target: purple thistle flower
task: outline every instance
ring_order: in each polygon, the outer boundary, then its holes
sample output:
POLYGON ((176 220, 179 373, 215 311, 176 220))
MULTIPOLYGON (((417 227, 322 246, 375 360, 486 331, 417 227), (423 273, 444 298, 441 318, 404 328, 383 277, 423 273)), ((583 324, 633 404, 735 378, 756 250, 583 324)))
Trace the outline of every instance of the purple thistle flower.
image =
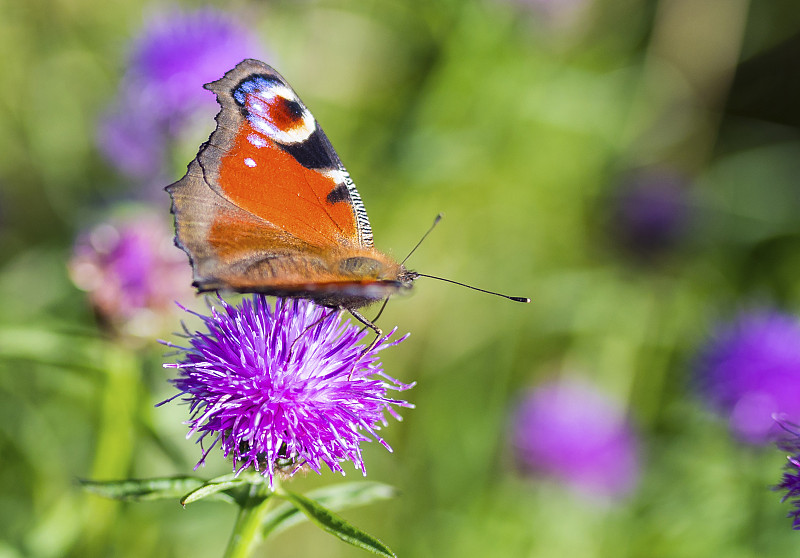
POLYGON ((351 323, 341 321, 341 312, 301 300, 278 299, 274 307, 261 295, 254 295, 235 306, 220 300, 221 308, 212 308, 210 317, 199 315, 207 330, 191 335, 179 361, 165 366, 179 370, 179 377, 171 381, 180 392, 168 401, 180 396, 190 405, 189 437, 197 433, 201 443, 210 435, 211 443, 196 466, 202 465, 212 448, 219 443, 226 457, 232 456, 234 471, 239 472, 251 466, 269 478, 272 487, 276 472, 290 476, 305 466, 319 474, 323 463, 333 471, 344 473, 340 463, 349 460, 366 475, 360 447, 362 441, 376 440, 390 451, 390 447, 376 432, 386 424, 385 412, 401 420, 394 407, 414 407, 404 400, 387 398, 387 390, 404 390, 414 386, 401 383, 385 374, 377 355, 380 351, 403 341, 407 336, 388 342, 395 329, 365 353, 366 346, 358 343, 368 334, 351 323))
POLYGON ((781 500, 783 502, 790 500, 794 508, 786 516, 793 518, 793 529, 800 530, 800 433, 797 432, 796 426, 790 423, 781 420, 777 422, 784 430, 786 434, 778 442, 778 447, 782 450, 793 454, 788 457, 781 483, 774 487, 775 490, 781 490, 786 492, 781 500))
POLYGON ((152 217, 149 211, 143 211, 126 219, 100 224, 78 238, 69 265, 70 277, 80 289, 87 291, 89 300, 99 317, 114 329, 138 336, 151 336, 163 331, 164 319, 175 314, 174 300, 193 297, 190 269, 182 252, 174 246, 172 231, 164 220, 152 217))
POLYGON ((778 413, 792 422, 800 422, 800 324, 795 317, 775 311, 744 312, 735 320, 719 327, 713 338, 701 351, 697 367, 702 390, 714 408, 729 417, 731 428, 745 441, 756 444, 765 443, 781 432, 772 416, 778 413))
POLYGON ((199 112, 207 111, 209 121, 217 109, 214 94, 204 89, 203 85, 220 77, 244 58, 260 57, 264 54, 255 35, 227 14, 210 8, 189 12, 174 11, 160 14, 150 19, 139 37, 134 40, 128 70, 123 80, 118 98, 101 122, 98 133, 98 145, 111 163, 126 174, 142 177, 153 176, 162 171, 164 146, 169 139, 180 135, 189 120, 199 112))
POLYGON ((528 10, 544 24, 554 29, 562 29, 571 27, 579 21, 591 7, 593 0, 505 0, 510 3, 519 5, 521 7, 528 10))
POLYGON ((660 255, 676 246, 687 229, 690 216, 687 183, 686 178, 673 171, 665 169, 646 169, 634 173, 623 182, 613 201, 613 221, 612 226, 616 237, 621 246, 633 255, 646 259, 660 255))
POLYGON ((174 11, 154 17, 147 23, 143 32, 135 41, 130 59, 130 73, 143 87, 143 95, 156 101, 154 108, 159 116, 168 119, 182 115, 198 106, 207 105, 216 111, 215 94, 202 88, 205 83, 218 79, 240 61, 262 51, 255 36, 247 29, 226 13, 207 8, 191 12, 174 11))
POLYGON ((164 153, 166 149, 166 136, 164 124, 154 115, 149 115, 148 110, 153 103, 139 97, 132 91, 123 91, 115 104, 99 122, 97 132, 97 145, 107 160, 122 174, 133 177, 156 177, 162 170, 164 163, 164 153))
POLYGON ((511 434, 515 457, 523 470, 544 475, 558 480, 582 493, 594 495, 604 499, 624 496, 632 491, 636 484, 638 472, 638 461, 635 437, 621 409, 613 402, 588 383, 573 381, 561 381, 543 385, 526 394, 513 416, 511 434))

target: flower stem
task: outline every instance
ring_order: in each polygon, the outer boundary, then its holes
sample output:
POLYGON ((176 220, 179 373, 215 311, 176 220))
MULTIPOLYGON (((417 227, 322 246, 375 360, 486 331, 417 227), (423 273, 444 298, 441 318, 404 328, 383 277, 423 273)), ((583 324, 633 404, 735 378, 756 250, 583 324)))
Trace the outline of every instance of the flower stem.
MULTIPOLYGON (((135 440, 136 416, 140 392, 141 363, 136 354, 119 344, 111 343, 103 346, 101 355, 105 369, 103 393, 100 402, 100 419, 91 477, 97 479, 105 479, 128 475, 131 465, 135 440)), ((91 554, 90 550, 102 548, 109 530, 115 523, 121 504, 110 500, 91 498, 87 503, 87 517, 93 518, 86 528, 86 554, 91 554)))
POLYGON ((248 493, 242 500, 238 517, 223 558, 248 558, 254 549, 263 539, 262 528, 264 517, 270 506, 272 493, 269 488, 267 483, 265 481, 249 485, 248 493))

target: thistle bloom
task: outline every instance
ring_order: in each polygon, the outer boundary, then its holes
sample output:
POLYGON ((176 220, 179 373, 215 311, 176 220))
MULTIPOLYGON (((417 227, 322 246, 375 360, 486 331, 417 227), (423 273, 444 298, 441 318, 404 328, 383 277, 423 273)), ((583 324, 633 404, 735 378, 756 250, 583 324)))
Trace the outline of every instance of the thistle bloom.
POLYGON ((255 36, 225 13, 210 8, 191 12, 172 11, 152 18, 134 42, 128 68, 116 101, 102 121, 99 130, 99 148, 120 171, 133 176, 145 177, 158 174, 164 162, 162 156, 167 140, 179 134, 192 116, 205 110, 211 117, 217 111, 214 95, 201 87, 206 83, 218 79, 242 59, 250 57, 260 57, 263 53, 255 36))
POLYGON ((795 317, 775 311, 745 312, 729 323, 722 325, 708 344, 702 349, 697 365, 700 384, 705 395, 716 410, 728 416, 732 430, 744 440, 755 444, 767 442, 781 432, 772 415, 779 414, 794 423, 800 422, 800 324, 795 317))
POLYGON ((623 183, 614 199, 612 227, 619 243, 633 255, 644 258, 651 258, 671 249, 675 246, 686 231, 689 220, 689 204, 686 179, 673 171, 662 169, 646 169, 631 175, 623 183))
POLYGON ((365 353, 366 346, 358 343, 367 335, 348 322, 342 322, 340 312, 302 300, 278 299, 274 307, 261 295, 253 295, 235 306, 220 300, 221 308, 212 308, 210 316, 201 316, 205 330, 187 337, 187 347, 176 347, 183 353, 179 361, 165 366, 179 370, 179 377, 171 381, 181 393, 166 401, 181 397, 190 405, 189 437, 199 433, 198 443, 209 437, 211 441, 197 465, 201 465, 213 447, 219 443, 225 456, 232 456, 234 472, 251 467, 268 477, 271 487, 276 473, 291 475, 304 466, 320 474, 323 462, 333 471, 344 473, 340 463, 350 461, 366 475, 360 447, 362 441, 375 440, 391 451, 390 447, 376 432, 386 424, 385 412, 399 420, 396 407, 414 407, 405 401, 387 397, 387 390, 404 390, 411 387, 386 375, 378 358, 379 352, 404 340, 407 336, 390 342, 388 334, 365 353))
POLYGON ((89 301, 100 318, 114 329, 136 336, 150 336, 162 332, 163 319, 174 314, 174 300, 192 297, 191 274, 184 254, 174 246, 172 231, 164 221, 143 212, 124 219, 100 224, 78 238, 69 265, 69 271, 74 284, 88 293, 89 301))
POLYGON ((510 2, 518 5, 528 10, 544 24, 554 29, 561 29, 571 27, 591 8, 592 0, 509 0, 510 2))
POLYGON ((562 381, 543 385, 526 394, 516 410, 512 420, 511 437, 516 460, 524 471, 554 478, 581 493, 607 499, 624 496, 632 491, 636 484, 638 472, 638 461, 635 437, 622 411, 616 404, 587 383, 575 381, 562 381))
POLYGON ((784 502, 791 499, 794 509, 786 516, 793 518, 793 529, 800 530, 800 434, 797 430, 795 425, 782 420, 777 422, 784 430, 784 434, 778 442, 778 447, 782 450, 791 453, 788 457, 781 483, 774 487, 775 490, 781 490, 786 492, 781 501, 784 502))

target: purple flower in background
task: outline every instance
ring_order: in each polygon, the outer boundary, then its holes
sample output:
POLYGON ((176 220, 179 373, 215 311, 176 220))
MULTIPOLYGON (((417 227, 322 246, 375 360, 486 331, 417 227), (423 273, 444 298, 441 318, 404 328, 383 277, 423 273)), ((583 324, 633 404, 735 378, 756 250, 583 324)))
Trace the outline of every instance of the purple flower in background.
POLYGON ((787 516, 793 518, 793 529, 800 530, 800 433, 797 432, 795 425, 781 421, 779 424, 785 430, 785 434, 778 443, 778 447, 782 450, 791 453, 788 457, 781 483, 775 486, 775 490, 785 491, 782 502, 790 500, 794 508, 787 516))
POLYGON ((633 255, 647 259, 657 256, 675 247, 688 228, 690 217, 687 180, 676 172, 665 169, 647 169, 635 173, 624 180, 613 200, 612 217, 612 228, 619 243, 633 255))
POLYGON ((164 14, 152 19, 135 41, 130 61, 129 73, 142 87, 143 96, 153 99, 157 115, 166 120, 182 118, 199 106, 205 105, 217 111, 214 94, 202 88, 205 83, 216 80, 242 60, 261 52, 257 38, 247 29, 227 14, 209 8, 187 13, 175 12, 164 14))
POLYGON ((152 102, 138 96, 132 91, 121 91, 116 103, 100 122, 97 135, 98 147, 109 162, 120 172, 131 177, 157 177, 162 171, 165 164, 166 139, 166 126, 155 114, 148 114, 152 102))
POLYGON ((164 220, 152 216, 156 211, 147 211, 120 221, 101 224, 79 237, 69 264, 71 279, 81 289, 87 291, 89 299, 98 316, 114 329, 138 336, 150 336, 161 332, 164 318, 175 314, 174 301, 193 297, 191 271, 185 256, 174 244, 172 230, 164 220))
POLYGON ((542 23, 556 29, 569 27, 575 24, 592 5, 593 0, 507 0, 510 2, 518 5, 526 9, 536 16, 542 23))
POLYGON ((199 443, 210 435, 211 443, 198 463, 199 467, 213 447, 219 442, 225 456, 231 456, 237 473, 251 466, 268 477, 272 486, 275 473, 291 475, 304 466, 320 474, 323 462, 333 471, 344 473, 340 463, 349 460, 366 475, 359 445, 363 441, 375 440, 391 451, 388 445, 376 432, 386 423, 385 412, 400 420, 394 407, 413 407, 408 402, 387 397, 387 390, 404 390, 414 386, 402 384, 384 373, 378 357, 379 352, 404 340, 407 336, 389 343, 387 335, 366 353, 366 346, 359 343, 367 334, 351 323, 341 321, 341 312, 301 300, 278 299, 274 307, 261 295, 253 295, 234 307, 220 300, 221 308, 213 308, 210 316, 201 316, 206 330, 189 336, 178 363, 164 365, 179 370, 179 378, 172 380, 180 393, 169 400, 180 396, 191 405, 190 435, 199 433, 199 443))
POLYGON ((638 470, 636 440, 621 408, 589 384, 575 381, 562 381, 543 385, 527 393, 513 416, 511 434, 515 457, 523 470, 554 478, 582 493, 598 496, 602 499, 620 497, 630 493, 636 485, 638 470))
POLYGON ((100 124, 99 146, 108 159, 120 170, 129 175, 143 177, 157 175, 164 164, 163 151, 168 140, 180 134, 191 117, 202 111, 208 112, 208 121, 217 110, 214 95, 202 87, 205 83, 216 80, 244 58, 263 56, 257 37, 227 14, 211 9, 190 12, 173 11, 153 17, 134 41, 128 67, 116 101, 100 124))
POLYGON ((712 339, 702 350, 697 364, 699 380, 704 393, 715 409, 729 417, 731 428, 744 440, 751 443, 765 443, 781 431, 772 418, 775 413, 785 416, 790 422, 800 422, 800 324, 795 317, 775 311, 744 312, 732 322, 720 326, 712 339))

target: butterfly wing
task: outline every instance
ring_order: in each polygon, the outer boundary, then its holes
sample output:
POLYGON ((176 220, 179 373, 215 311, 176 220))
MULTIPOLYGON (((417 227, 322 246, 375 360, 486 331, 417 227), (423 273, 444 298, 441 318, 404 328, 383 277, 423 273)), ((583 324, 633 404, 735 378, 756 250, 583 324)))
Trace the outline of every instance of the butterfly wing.
POLYGON ((372 232, 364 206, 352 180, 317 122, 285 80, 273 68, 256 60, 244 60, 219 80, 205 86, 216 94, 222 109, 216 118, 217 126, 182 179, 167 188, 172 197, 176 224, 176 244, 189 254, 195 274, 195 285, 202 290, 229 288, 243 292, 256 292, 313 298, 333 303, 337 292, 351 299, 363 293, 371 301, 399 288, 403 268, 373 248, 372 232), (363 265, 363 260, 375 261, 380 265, 363 265))
POLYGON ((205 87, 215 93, 222 108, 217 117, 218 127, 198 157, 209 185, 213 190, 241 208, 310 243, 318 245, 348 243, 357 246, 372 246, 372 233, 367 214, 357 190, 326 136, 311 114, 286 81, 272 67, 255 60, 244 60, 218 81, 209 84, 205 87))

